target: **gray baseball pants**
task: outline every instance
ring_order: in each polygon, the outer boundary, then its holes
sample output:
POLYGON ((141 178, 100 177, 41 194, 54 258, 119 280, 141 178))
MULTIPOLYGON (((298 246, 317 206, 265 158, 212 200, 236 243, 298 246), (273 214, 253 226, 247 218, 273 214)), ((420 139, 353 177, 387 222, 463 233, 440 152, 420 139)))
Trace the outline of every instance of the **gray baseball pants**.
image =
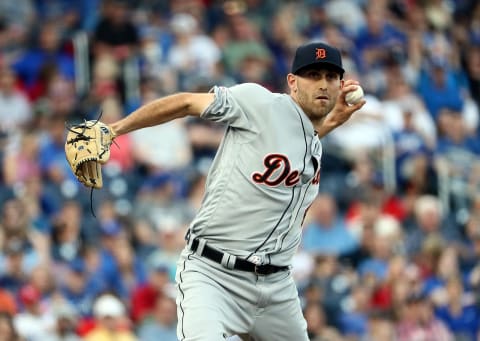
POLYGON ((180 341, 223 341, 232 335, 250 335, 254 341, 308 341, 307 330, 307 325, 302 313, 295 283, 290 271, 283 271, 265 276, 238 270, 230 270, 215 262, 193 253, 189 249, 184 249, 177 265, 176 281, 177 285, 177 313, 178 317, 177 334, 180 341))

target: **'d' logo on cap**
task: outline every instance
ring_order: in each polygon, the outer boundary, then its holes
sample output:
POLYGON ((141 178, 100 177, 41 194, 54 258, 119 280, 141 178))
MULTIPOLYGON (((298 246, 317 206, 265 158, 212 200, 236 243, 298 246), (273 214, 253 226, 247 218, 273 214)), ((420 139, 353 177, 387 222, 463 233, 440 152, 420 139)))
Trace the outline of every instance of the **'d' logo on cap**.
POLYGON ((316 59, 324 59, 326 56, 326 50, 322 48, 316 48, 316 59))

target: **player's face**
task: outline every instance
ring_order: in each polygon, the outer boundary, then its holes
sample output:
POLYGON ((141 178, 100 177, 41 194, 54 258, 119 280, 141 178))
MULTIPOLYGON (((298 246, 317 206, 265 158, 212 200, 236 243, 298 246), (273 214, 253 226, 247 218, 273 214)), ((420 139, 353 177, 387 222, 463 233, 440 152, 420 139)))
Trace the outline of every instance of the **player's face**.
POLYGON ((328 69, 307 69, 296 75, 289 74, 288 79, 288 83, 291 90, 291 96, 299 105, 307 115, 313 122, 317 122, 323 119, 333 108, 335 104, 341 88, 343 85, 343 80, 340 79, 339 73, 328 69))

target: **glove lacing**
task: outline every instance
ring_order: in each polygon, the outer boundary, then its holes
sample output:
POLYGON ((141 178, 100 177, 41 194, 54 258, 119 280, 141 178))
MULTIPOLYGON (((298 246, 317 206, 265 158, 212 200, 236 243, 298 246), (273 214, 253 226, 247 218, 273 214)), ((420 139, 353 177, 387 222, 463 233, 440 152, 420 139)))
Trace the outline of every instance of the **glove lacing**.
MULTIPOLYGON (((92 139, 92 137, 85 135, 86 129, 90 129, 99 122, 103 114, 103 110, 100 110, 98 118, 89 127, 85 118, 84 123, 80 125, 69 124, 65 121, 65 126, 67 130, 77 135, 76 137, 71 139, 67 141, 67 144, 71 144, 75 143, 79 141, 88 141, 92 139), (81 131, 77 131, 72 129, 74 127, 81 127, 82 129, 81 131)), ((93 206, 93 193, 94 187, 91 187, 90 198, 90 207, 92 215, 96 218, 93 206)), ((89 180, 94 184, 97 182, 93 178, 89 180)), ((118 147, 120 146, 113 140, 111 141, 118 147)), ((98 156, 100 157, 107 151, 105 150, 98 156)))

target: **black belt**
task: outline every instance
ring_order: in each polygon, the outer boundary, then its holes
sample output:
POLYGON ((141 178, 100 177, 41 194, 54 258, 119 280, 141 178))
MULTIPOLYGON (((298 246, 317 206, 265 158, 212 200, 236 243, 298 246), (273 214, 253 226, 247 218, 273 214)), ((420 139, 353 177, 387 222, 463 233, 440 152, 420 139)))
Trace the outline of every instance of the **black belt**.
MULTIPOLYGON (((252 272, 258 275, 267 275, 279 272, 288 270, 290 268, 287 266, 279 266, 268 264, 261 265, 257 265, 249 261, 243 259, 237 258, 234 264, 233 269, 250 272, 252 272)), ((199 256, 205 257, 218 263, 221 264, 224 254, 224 253, 206 245, 205 245, 201 253, 199 256)), ((190 249, 194 252, 198 249, 199 243, 199 239, 193 239, 190 249)))

